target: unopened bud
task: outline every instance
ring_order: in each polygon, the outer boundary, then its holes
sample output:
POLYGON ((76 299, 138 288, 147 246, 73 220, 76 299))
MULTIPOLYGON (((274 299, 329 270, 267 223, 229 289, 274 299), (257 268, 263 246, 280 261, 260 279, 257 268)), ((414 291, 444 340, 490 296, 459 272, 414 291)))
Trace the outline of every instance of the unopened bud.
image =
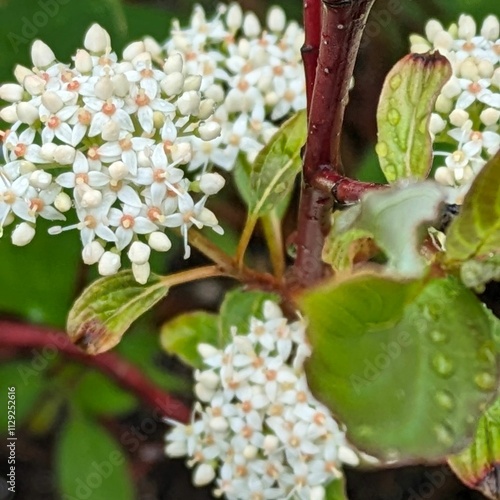
POLYGON ((99 79, 95 85, 94 90, 96 97, 100 99, 105 100, 109 99, 113 94, 113 84, 109 76, 104 76, 99 79))
POLYGON ((14 75, 16 79, 19 84, 23 85, 24 80, 27 76, 35 74, 31 70, 21 65, 16 65, 15 69, 14 70, 14 75))
POLYGON ((16 102, 22 100, 24 90, 22 86, 18 84, 8 83, 0 86, 0 99, 4 100, 11 103, 16 102))
POLYGON ((192 158, 193 154, 193 149, 191 144, 186 142, 180 142, 173 145, 171 152, 172 160, 181 164, 186 164, 190 162, 192 158))
POLYGON ((215 472, 214 468, 210 465, 205 463, 202 463, 197 466, 193 475, 193 484, 196 486, 203 486, 207 485, 213 481, 215 477, 215 472))
POLYGON ((441 94, 445 97, 449 99, 452 99, 460 94, 462 91, 460 84, 457 78, 453 78, 446 82, 442 89, 441 94))
POLYGON ((46 84, 45 80, 36 75, 29 75, 25 77, 23 83, 24 87, 29 94, 33 96, 37 96, 42 94, 44 92, 46 84))
POLYGON ((111 120, 104 124, 102 129, 101 136, 104 141, 108 141, 110 142, 119 140, 121 129, 120 124, 115 121, 111 120))
POLYGON ((480 117, 481 122, 486 126, 490 126, 495 125, 497 124, 500 117, 500 111, 496 109, 492 108, 486 108, 481 112, 480 117))
POLYGON ((172 72, 160 81, 160 86, 164 93, 168 96, 178 95, 182 92, 184 84, 184 78, 181 72, 172 72))
POLYGON ((425 33, 428 40, 429 40, 432 44, 437 34, 443 31, 444 31, 444 29, 442 25, 439 21, 432 19, 428 21, 425 27, 425 33))
POLYGON ((310 493, 310 500, 325 500, 326 496, 325 488, 320 485, 318 485, 311 488, 310 493))
POLYGON ((185 456, 187 453, 187 449, 185 443, 181 441, 175 441, 171 443, 170 443, 165 447, 165 451, 166 455, 175 458, 179 458, 185 456))
POLYGON ((57 147, 57 144, 53 143, 47 143, 42 145, 40 150, 40 154, 44 160, 50 162, 54 161, 54 157, 55 151, 57 147))
POLYGON ((216 84, 212 84, 206 89, 204 93, 205 97, 211 99, 216 103, 221 103, 225 98, 225 94, 224 90, 221 85, 216 84))
POLYGON ((127 255, 132 263, 140 265, 147 263, 149 261, 151 250, 150 246, 144 243, 139 241, 135 241, 131 245, 127 255))
POLYGON ((66 145, 61 145, 56 147, 54 151, 54 160, 58 163, 62 165, 69 165, 73 163, 75 159, 76 154, 76 150, 72 146, 66 145))
POLYGON ((230 31, 233 33, 240 29, 242 25, 243 19, 243 13, 241 7, 238 3, 232 3, 229 7, 226 14, 226 23, 230 31))
POLYGON ((167 75, 176 72, 182 72, 183 68, 183 59, 181 53, 175 53, 168 57, 165 62, 163 69, 167 75))
POLYGON ((206 343, 200 343, 197 347, 198 352, 202 358, 207 359, 215 356, 221 353, 220 352, 216 347, 206 343))
POLYGON ((99 191, 91 188, 85 190, 81 197, 80 203, 83 208, 94 208, 100 206, 102 202, 102 193, 99 191))
POLYGON ((142 285, 146 284, 150 275, 150 266, 149 262, 142 264, 138 264, 132 263, 132 269, 134 277, 137 282, 142 285))
POLYGON ((47 91, 42 94, 41 99, 42 103, 47 109, 49 112, 54 114, 61 110, 64 106, 64 103, 57 93, 51 91, 47 91))
POLYGON ((84 47, 92 53, 103 53, 111 46, 109 34, 108 35, 107 31, 97 24, 93 24, 86 33, 84 40, 84 47))
POLYGON ((212 99, 205 99, 201 101, 199 110, 198 114, 198 118, 201 120, 205 120, 209 118, 214 112, 215 108, 215 101, 212 99))
POLYGON ((500 36, 500 26, 498 18, 494 15, 490 15, 485 18, 483 23, 481 31, 481 35, 485 38, 492 41, 496 41, 500 36))
POLYGON ((440 184, 445 185, 453 185, 454 183, 454 178, 452 172, 446 167, 438 167, 436 170, 434 177, 436 181, 440 184))
POLYGON ((186 91, 199 91, 201 87, 202 80, 202 76, 200 75, 190 75, 185 78, 184 83, 183 90, 186 91))
POLYGON ((447 51, 451 49, 453 45, 454 41, 454 39, 452 35, 446 31, 442 31, 438 33, 437 33, 434 39, 434 47, 438 49, 441 49, 447 51))
POLYGON ((225 184, 225 180, 220 174, 216 173, 207 173, 202 175, 199 182, 200 190, 205 194, 209 195, 213 195, 219 192, 223 188, 225 184))
POLYGON ((31 55, 32 61, 35 67, 45 69, 55 61, 55 56, 54 52, 50 48, 50 47, 40 40, 35 40, 32 46, 31 51, 31 55))
POLYGON ((151 37, 147 36, 143 39, 145 49, 144 50, 148 52, 154 56, 159 56, 162 54, 163 50, 162 48, 156 40, 151 37))
POLYGON ((461 63, 459 70, 460 74, 463 78, 468 79, 474 81, 478 79, 479 75, 479 70, 477 65, 473 58, 468 58, 461 63))
POLYGON ((12 104, 10 105, 5 107, 0 110, 0 118, 4 121, 8 123, 12 124, 18 121, 17 108, 16 104, 12 104))
POLYGON ((149 235, 148 242, 149 246, 153 249, 160 252, 165 252, 171 249, 172 244, 170 240, 167 235, 159 231, 155 231, 149 235))
POLYGON ((22 122, 26 124, 31 125, 39 118, 38 109, 34 106, 26 102, 21 102, 17 104, 16 112, 18 119, 22 122))
POLYGON ((209 425, 211 429, 215 432, 225 432, 229 427, 228 421, 227 421, 225 417, 221 416, 215 416, 217 417, 212 417, 209 422, 209 425))
POLYGON ((31 173, 29 180, 31 186, 40 189, 47 189, 50 185, 52 181, 52 175, 49 173, 42 170, 36 170, 31 173))
POLYGON ((272 32, 281 32, 285 29, 286 21, 286 17, 285 13, 281 7, 277 6, 274 6, 269 9, 267 17, 267 25, 272 32))
POLYGON ((449 118, 450 123, 456 127, 462 127, 469 118, 469 113, 466 111, 462 109, 455 109, 450 113, 449 118))
POLYGON ((145 47, 143 42, 141 41, 137 41, 131 43, 124 48, 123 53, 123 59, 127 61, 131 61, 137 56, 145 51, 145 47))
POLYGON ((189 91, 183 93, 179 98, 176 103, 179 111, 184 116, 197 114, 200 104, 200 97, 197 91, 189 91))
POLYGON ((116 274, 121 267, 120 256, 113 252, 108 251, 104 252, 99 261, 98 267, 98 271, 101 276, 110 276, 116 274))
POLYGON ((441 94, 442 95, 439 95, 436 101, 435 108, 439 113, 445 114, 445 115, 450 113, 453 108, 453 104, 452 101, 441 94))
POLYGON ((85 246, 82 251, 82 259, 84 263, 88 265, 92 265, 98 262, 101 258, 105 251, 103 247, 99 242, 95 240, 85 246))
POLYGON ((83 49, 79 49, 76 53, 74 60, 75 65, 75 69, 83 74, 86 74, 91 72, 93 68, 93 64, 92 59, 90 55, 87 51, 83 49))
POLYGON ((260 22, 256 15, 251 12, 245 13, 243 24, 243 31, 246 37, 251 38, 255 38, 259 36, 261 31, 261 27, 260 22))
POLYGON ((206 386, 209 390, 216 390, 220 383, 220 377, 212 371, 208 370, 202 372, 197 375, 197 381, 206 386))
POLYGON ((358 455, 350 448, 346 446, 340 446, 338 452, 338 457, 340 461, 347 464, 353 466, 358 466, 360 461, 358 455))
POLYGON ((209 141, 214 139, 220 136, 221 131, 221 127, 219 123, 211 121, 213 122, 205 122, 200 125, 198 130, 200 138, 205 141, 209 141))
POLYGON ((56 197, 54 201, 54 205, 57 210, 64 213, 65 212, 69 211, 72 207, 72 201, 70 197, 67 193, 61 192, 56 197))
POLYGON ((208 402, 213 398, 214 394, 214 390, 207 388, 204 384, 200 383, 196 383, 194 386, 194 392, 197 398, 198 399, 203 402, 208 402))
POLYGON ((443 131, 446 126, 446 122, 439 115, 435 113, 432 113, 431 116, 429 124, 429 131, 433 134, 435 135, 443 131))
POLYGON ((109 167, 109 175, 115 180, 121 180, 126 177, 129 173, 129 170, 126 164, 122 161, 114 161, 109 167))
POLYGON ((469 40, 476 35, 476 24, 473 18, 468 15, 463 14, 459 16, 458 27, 458 37, 462 39, 469 40))
POLYGON ((35 229, 29 224, 25 222, 20 223, 22 224, 17 225, 11 235, 12 243, 17 246, 24 246, 31 242, 35 234, 35 229))
POLYGON ((123 97, 127 96, 130 90, 130 83, 124 74, 117 74, 112 77, 112 82, 115 95, 119 97, 123 97))

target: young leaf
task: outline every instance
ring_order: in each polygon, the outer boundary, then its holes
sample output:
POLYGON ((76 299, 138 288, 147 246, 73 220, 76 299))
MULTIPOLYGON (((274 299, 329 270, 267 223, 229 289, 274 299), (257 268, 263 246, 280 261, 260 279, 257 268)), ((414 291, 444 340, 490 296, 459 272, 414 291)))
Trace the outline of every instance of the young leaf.
POLYGON ((307 130, 306 125, 306 114, 304 110, 299 112, 283 124, 270 141, 259 153, 252 167, 250 174, 250 182, 253 192, 249 209, 253 217, 259 217, 269 212, 287 196, 292 188, 296 175, 300 172, 301 164, 300 151, 306 139, 307 130))
POLYGON ((437 97, 443 86, 452 74, 451 66, 446 57, 435 52, 424 54, 409 54, 398 62, 387 75, 381 94, 377 112, 378 142, 376 149, 384 175, 390 183, 403 178, 425 179, 432 165, 432 143, 429 131, 429 121, 437 97))
POLYGON ((498 375, 497 358, 490 319, 476 296, 454 278, 439 279, 425 283, 420 281, 398 282, 374 275, 363 274, 346 281, 329 283, 307 292, 299 299, 302 309, 309 321, 309 338, 314 351, 306 367, 310 387, 314 394, 334 412, 347 427, 348 438, 361 449, 384 460, 435 461, 464 448, 472 436, 482 410, 496 392, 498 375))
POLYGON ((348 498, 345 489, 345 480, 342 478, 333 481, 328 484, 325 489, 325 500, 348 500, 348 498))
POLYGON ((98 354, 114 347, 121 339, 125 332, 134 321, 166 295, 168 289, 159 276, 151 275, 146 285, 138 285, 131 271, 127 270, 108 277, 101 278, 90 285, 75 302, 69 314, 67 322, 67 330, 70 340, 90 354, 98 354))
POLYGON ((163 325, 161 332, 160 341, 162 346, 168 353, 178 355, 181 360, 195 368, 204 368, 203 361, 197 350, 198 343, 208 343, 213 345, 217 345, 218 339, 218 316, 201 311, 181 315, 169 322, 163 325))
POLYGON ((500 487, 497 480, 499 472, 500 456, 500 400, 497 399, 493 405, 485 412, 479 423, 474 440, 468 448, 459 454, 449 458, 448 462, 451 468, 464 483, 471 488, 477 489, 483 493, 486 497, 494 500, 499 498, 500 494, 500 487))
POLYGON ((419 251, 428 226, 439 217, 445 197, 445 191, 435 183, 426 181, 399 188, 369 192, 364 195, 360 204, 338 215, 328 241, 324 256, 326 261, 339 269, 349 268, 358 253, 365 250, 369 252, 371 248, 366 241, 371 237, 387 257, 387 267, 389 271, 408 278, 421 276, 427 264, 419 251))
POLYGON ((500 252, 500 152, 489 161, 478 174, 466 196, 460 212, 453 220, 447 232, 446 245, 446 258, 448 262, 464 261, 473 258, 500 252))
POLYGON ((118 442, 95 422, 86 419, 81 415, 75 412, 70 414, 69 419, 62 428, 56 452, 56 469, 58 473, 59 488, 63 498, 92 498, 92 500, 108 500, 114 498, 122 500, 131 500, 135 498, 131 472, 128 467, 125 453, 118 442))
POLYGON ((248 331, 251 316, 261 318, 263 305, 266 300, 277 300, 277 296, 273 294, 256 291, 248 291, 240 289, 236 289, 226 294, 225 299, 220 308, 219 325, 219 340, 218 345, 223 347, 231 340, 231 330, 234 326, 240 334, 248 331))

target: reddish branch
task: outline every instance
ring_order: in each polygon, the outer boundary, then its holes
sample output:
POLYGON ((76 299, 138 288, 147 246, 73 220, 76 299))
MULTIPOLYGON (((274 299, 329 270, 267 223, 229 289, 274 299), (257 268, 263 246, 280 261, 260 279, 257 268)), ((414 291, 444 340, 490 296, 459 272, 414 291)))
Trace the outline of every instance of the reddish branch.
POLYGON ((114 353, 106 353, 94 356, 87 355, 73 345, 66 335, 40 327, 0 320, 0 347, 31 349, 55 348, 69 358, 99 370, 110 377, 126 390, 134 394, 146 404, 165 416, 181 422, 188 422, 190 417, 190 410, 185 404, 166 393, 146 378, 139 369, 114 353))
MULTIPOLYGON (((323 0, 320 45, 314 85, 309 110, 308 136, 305 150, 303 170, 303 183, 299 214, 297 237, 297 256, 292 277, 298 286, 305 287, 314 283, 323 277, 325 270, 321 258, 323 244, 330 227, 330 215, 334 199, 331 192, 321 190, 314 186, 314 180, 319 171, 327 164, 334 173, 341 174, 343 170, 340 155, 340 141, 345 108, 347 104, 350 83, 361 38, 368 14, 375 0, 323 0)), ((319 31, 311 19, 306 26, 306 40, 310 40, 312 30, 319 31)))
POLYGON ((311 99, 314 86, 319 49, 321 32, 320 28, 321 24, 321 0, 304 0, 303 15, 304 19, 305 35, 304 45, 301 50, 305 73, 306 83, 306 89, 308 108, 310 110, 311 99))

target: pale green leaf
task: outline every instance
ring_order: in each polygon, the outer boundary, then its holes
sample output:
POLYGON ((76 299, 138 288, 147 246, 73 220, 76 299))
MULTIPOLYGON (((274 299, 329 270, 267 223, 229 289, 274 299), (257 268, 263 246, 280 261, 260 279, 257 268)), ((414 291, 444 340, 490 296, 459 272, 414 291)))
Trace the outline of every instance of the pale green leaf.
POLYGON ((218 339, 218 318, 216 315, 200 311, 179 315, 164 325, 161 330, 160 342, 164 350, 171 354, 175 354, 183 361, 189 365, 196 368, 203 368, 203 361, 197 350, 198 344, 205 343, 217 345, 218 339))
POLYGON ((451 263, 464 261, 474 258, 500 252, 500 151, 479 172, 466 196, 460 212, 454 219, 448 228, 446 242, 446 260, 451 263))
POLYGON ((270 141, 259 153, 251 168, 250 175, 250 183, 252 190, 249 210, 253 217, 259 217, 269 212, 285 198, 289 195, 297 175, 301 169, 301 160, 300 156, 301 148, 305 142, 307 133, 306 120, 306 113, 303 109, 283 124, 270 141))
POLYGON ((331 482, 326 486, 325 490, 325 500, 348 500, 348 498, 345 489, 345 482, 344 478, 340 478, 331 482))
POLYGON ((424 54, 409 54, 399 61, 388 74, 383 86, 377 111, 378 141, 376 149, 384 175, 390 183, 403 178, 425 179, 432 165, 432 142, 429 130, 429 123, 436 99, 443 86, 453 73, 448 59, 437 52, 424 54))
POLYGON ((347 426, 348 438, 362 450, 383 460, 436 461, 465 447, 472 436, 483 408, 496 395, 498 372, 496 349, 489 316, 475 295, 454 278, 440 279, 428 282, 414 281, 400 282, 365 273, 345 281, 328 283, 305 293, 299 301, 309 322, 308 336, 313 348, 313 354, 306 366, 309 384, 316 397, 330 408, 347 426))
POLYGON ((67 324, 67 332, 73 342, 90 354, 98 354, 114 347, 121 339, 124 333, 134 321, 166 295, 168 289, 160 277, 152 274, 145 286, 137 283, 131 271, 127 270, 108 277, 101 278, 90 285, 75 302, 69 314, 67 324))

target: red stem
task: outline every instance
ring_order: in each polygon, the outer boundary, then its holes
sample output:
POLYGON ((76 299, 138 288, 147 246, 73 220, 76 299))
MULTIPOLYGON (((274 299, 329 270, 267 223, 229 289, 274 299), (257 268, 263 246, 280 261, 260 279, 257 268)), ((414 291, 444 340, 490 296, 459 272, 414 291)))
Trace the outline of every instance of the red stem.
POLYGON ((188 422, 190 418, 190 409, 182 402, 166 393, 146 378, 139 369, 114 353, 106 353, 94 356, 88 355, 74 346, 66 335, 40 327, 0 320, 0 347, 32 349, 55 348, 66 356, 91 367, 99 370, 113 379, 122 387, 135 395, 147 405, 160 412, 162 416, 171 418, 181 422, 188 422))
MULTIPOLYGON (((325 270, 321 257, 324 241, 330 227, 330 216, 334 199, 332 193, 317 188, 314 184, 315 175, 327 164, 334 173, 341 174, 343 170, 340 153, 340 144, 343 119, 356 57, 367 16, 375 0, 323 0, 321 35, 318 61, 309 112, 308 135, 305 151, 303 170, 303 182, 296 241, 297 245, 297 256, 292 275, 295 286, 306 287, 315 283, 324 276, 325 270)), ((318 28, 311 23, 306 24, 306 40, 310 40, 310 31, 318 28)))
POLYGON ((309 112, 311 103, 312 96, 316 74, 317 63, 319 51, 321 32, 319 28, 321 25, 321 0, 304 0, 303 12, 305 32, 305 37, 304 44, 301 50, 304 67, 306 83, 307 107, 309 112))

